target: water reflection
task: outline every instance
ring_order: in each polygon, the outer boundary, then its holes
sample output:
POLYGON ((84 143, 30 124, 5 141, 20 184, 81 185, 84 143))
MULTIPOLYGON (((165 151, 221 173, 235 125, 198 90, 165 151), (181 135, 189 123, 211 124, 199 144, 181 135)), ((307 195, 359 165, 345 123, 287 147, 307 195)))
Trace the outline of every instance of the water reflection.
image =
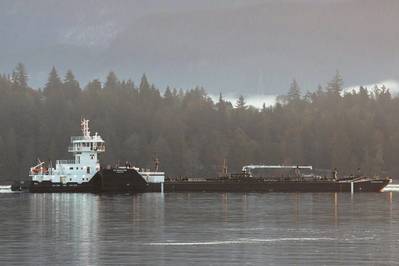
POLYGON ((298 223, 300 219, 300 203, 301 197, 300 193, 295 193, 293 194, 294 200, 294 219, 295 223, 298 223))
POLYGON ((291 264, 326 265, 367 263, 372 264, 388 264, 399 261, 399 201, 394 192, 381 193, 359 193, 352 195, 348 193, 250 193, 246 194, 232 193, 155 193, 132 195, 52 194, 14 194, 0 195, 3 236, 0 240, 0 265, 13 264, 52 265, 56 264, 91 265, 116 264, 185 265, 193 263, 204 264, 291 264))
POLYGON ((30 227, 31 234, 27 234, 30 239, 31 243, 38 243, 37 247, 43 255, 39 257, 35 256, 34 260, 38 259, 42 263, 51 263, 55 256, 62 256, 68 253, 80 264, 85 265, 93 263, 89 257, 96 257, 96 249, 91 245, 97 241, 98 204, 98 197, 91 194, 32 194, 30 197, 30 212, 30 223, 26 225, 30 227), (52 244, 42 246, 43 239, 52 244))
POLYGON ((228 222, 229 217, 228 208, 228 193, 222 193, 221 196, 222 194, 222 198, 223 214, 225 224, 227 222, 228 222))
POLYGON ((333 206, 334 214, 333 218, 334 216, 334 224, 337 225, 338 223, 338 193, 333 193, 334 197, 333 206))

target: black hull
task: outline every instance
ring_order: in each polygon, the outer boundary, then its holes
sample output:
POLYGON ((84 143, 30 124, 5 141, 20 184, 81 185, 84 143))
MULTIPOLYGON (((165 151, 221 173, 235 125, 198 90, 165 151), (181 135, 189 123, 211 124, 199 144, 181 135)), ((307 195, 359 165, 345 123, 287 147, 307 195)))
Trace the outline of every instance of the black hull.
POLYGON ((60 183, 44 182, 34 182, 32 181, 29 187, 29 192, 36 193, 108 193, 135 193, 146 192, 149 186, 143 177, 138 172, 133 169, 103 169, 96 173, 96 174, 89 182, 80 184, 72 183, 68 183, 64 184, 60 183))
MULTIPOLYGON (((316 181, 266 181, 263 179, 219 179, 203 181, 166 181, 162 188, 161 184, 147 183, 143 177, 138 172, 133 169, 101 169, 89 182, 81 184, 68 183, 66 184, 46 182, 31 182, 29 191, 35 193, 56 193, 60 192, 85 193, 124 193, 167 192, 351 192, 351 182, 345 181, 324 180, 316 181)), ((391 181, 388 179, 364 179, 353 182, 354 192, 379 192, 391 181)))
MULTIPOLYGON (((166 182, 164 185, 164 192, 351 192, 351 182, 327 181, 314 182, 308 181, 274 181, 252 182, 216 181, 206 181, 198 182, 183 181, 179 182, 166 182)), ((386 179, 382 179, 380 180, 367 180, 354 182, 354 192, 380 192, 390 181, 386 179)), ((158 189, 154 184, 151 188, 153 192, 160 191, 160 185, 158 189)))

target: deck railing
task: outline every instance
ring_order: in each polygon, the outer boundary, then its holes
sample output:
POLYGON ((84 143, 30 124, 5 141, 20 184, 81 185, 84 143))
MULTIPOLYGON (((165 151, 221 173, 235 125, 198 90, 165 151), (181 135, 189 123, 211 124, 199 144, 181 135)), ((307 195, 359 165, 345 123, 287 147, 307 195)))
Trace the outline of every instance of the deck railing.
POLYGON ((71 142, 76 141, 83 140, 96 141, 100 141, 100 142, 104 140, 99 135, 95 135, 93 136, 72 136, 71 138, 71 142))
POLYGON ((75 160, 58 160, 57 159, 56 164, 75 164, 75 160))
POLYGON ((105 147, 103 146, 94 148, 88 147, 81 147, 69 146, 68 148, 68 152, 74 152, 87 151, 91 151, 104 152, 105 151, 105 147))

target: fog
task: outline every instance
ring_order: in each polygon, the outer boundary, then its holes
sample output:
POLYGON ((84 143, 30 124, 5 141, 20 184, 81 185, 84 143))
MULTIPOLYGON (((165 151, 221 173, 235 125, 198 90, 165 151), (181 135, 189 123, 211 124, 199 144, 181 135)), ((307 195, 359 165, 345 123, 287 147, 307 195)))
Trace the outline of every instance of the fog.
POLYGON ((216 95, 221 91, 225 93, 255 95, 276 95, 286 92, 292 79, 295 78, 304 90, 314 90, 320 84, 325 84, 338 70, 342 73, 346 88, 363 84, 374 84, 388 79, 393 85, 398 80, 399 56, 396 50, 399 45, 398 15, 399 1, 316 1, 308 0, 286 1, 185 1, 180 0, 162 1, 158 0, 142 1, 97 1, 23 0, 19 1, 3 0, 0 4, 0 73, 10 73, 18 61, 24 63, 30 75, 30 86, 43 87, 53 64, 62 72, 72 68, 81 84, 95 78, 103 79, 110 70, 117 72, 121 77, 136 80, 144 73, 159 87, 191 88, 198 85, 216 95))

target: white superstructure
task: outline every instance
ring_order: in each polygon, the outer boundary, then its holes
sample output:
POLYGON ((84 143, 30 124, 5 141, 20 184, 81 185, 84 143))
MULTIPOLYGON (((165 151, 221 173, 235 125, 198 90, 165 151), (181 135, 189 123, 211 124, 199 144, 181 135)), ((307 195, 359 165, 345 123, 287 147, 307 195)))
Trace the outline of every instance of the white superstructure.
POLYGON ((43 161, 30 169, 30 175, 33 181, 41 182, 46 181, 50 181, 54 183, 75 183, 79 184, 87 182, 100 170, 100 165, 98 159, 98 153, 105 151, 105 143, 101 136, 96 133, 94 135, 90 135, 89 126, 88 127, 89 120, 83 119, 82 118, 81 123, 82 136, 71 137, 71 145, 67 150, 75 155, 73 160, 57 160, 54 168, 50 166, 49 168, 45 167, 43 161))

